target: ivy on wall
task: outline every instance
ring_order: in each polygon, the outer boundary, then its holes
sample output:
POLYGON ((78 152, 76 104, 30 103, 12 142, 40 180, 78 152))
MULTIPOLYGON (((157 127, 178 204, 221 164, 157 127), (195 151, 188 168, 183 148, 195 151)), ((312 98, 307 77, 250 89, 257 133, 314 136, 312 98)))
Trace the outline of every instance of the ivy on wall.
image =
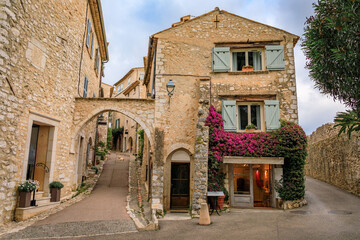
POLYGON ((262 132, 258 133, 244 133, 224 132, 222 115, 216 112, 215 106, 211 106, 209 110, 209 114, 206 120, 206 125, 209 126, 209 146, 208 169, 208 191, 223 191, 227 196, 227 192, 224 186, 224 182, 225 174, 221 172, 221 168, 224 156, 264 157, 284 157, 283 176, 276 189, 283 200, 293 200, 302 198, 305 194, 304 173, 304 168, 306 156, 306 135, 300 126, 294 123, 282 121, 281 128, 275 131, 266 133, 262 132))

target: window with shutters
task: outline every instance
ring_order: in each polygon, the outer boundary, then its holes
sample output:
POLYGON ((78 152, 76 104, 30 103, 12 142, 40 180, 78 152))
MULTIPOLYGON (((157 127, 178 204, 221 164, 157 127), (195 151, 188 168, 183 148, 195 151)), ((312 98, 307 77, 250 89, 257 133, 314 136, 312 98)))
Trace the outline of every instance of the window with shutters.
POLYGON ((251 71, 280 70, 284 70, 285 68, 284 45, 267 45, 260 47, 255 48, 223 47, 214 47, 212 50, 212 68, 213 72, 242 72, 244 66, 253 67, 251 71))
POLYGON ((83 97, 87 97, 88 87, 88 79, 85 75, 84 86, 83 93, 83 97))
POLYGON ((94 42, 94 32, 92 32, 91 37, 91 43, 90 54, 90 58, 93 58, 93 54, 94 42))
POLYGON ((259 102, 237 102, 234 100, 222 100, 222 113, 224 130, 229 132, 244 131, 248 125, 253 124, 257 127, 257 131, 271 131, 280 128, 280 115, 279 100, 266 100, 259 102))
POLYGON ((90 19, 88 19, 87 24, 87 30, 86 41, 86 45, 88 49, 90 45, 90 41, 91 27, 91 23, 90 19))
POLYGON ((242 131, 244 131, 248 125, 253 124, 257 127, 256 131, 263 131, 265 130, 264 125, 264 103, 262 102, 241 102, 237 103, 237 130, 242 131))
POLYGON ((249 49, 245 50, 237 49, 236 50, 232 50, 232 62, 231 67, 232 65, 232 71, 243 71, 243 67, 247 66, 252 67, 254 71, 259 71, 263 70, 264 62, 263 54, 264 56, 264 51, 260 49, 249 49))
POLYGON ((97 76, 98 76, 99 68, 99 49, 97 48, 95 52, 95 61, 94 68, 97 76))

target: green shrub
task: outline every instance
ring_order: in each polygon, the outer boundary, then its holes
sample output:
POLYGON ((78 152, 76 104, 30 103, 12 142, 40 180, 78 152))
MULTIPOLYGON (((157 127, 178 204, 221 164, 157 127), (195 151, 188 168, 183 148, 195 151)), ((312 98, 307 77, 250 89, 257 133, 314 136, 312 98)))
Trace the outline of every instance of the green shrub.
POLYGON ((99 141, 98 146, 101 146, 99 147, 104 148, 105 147, 105 143, 101 141, 99 141))
POLYGON ((91 169, 96 171, 94 172, 97 174, 99 171, 98 167, 94 166, 92 166, 91 169))
POLYGON ((112 133, 112 129, 110 128, 108 128, 107 135, 107 149, 111 149, 112 145, 112 140, 113 136, 112 133))
POLYGON ((54 181, 50 183, 49 186, 51 188, 56 188, 60 189, 64 187, 64 186, 61 182, 55 181, 54 181))
POLYGON ((142 164, 143 158, 144 141, 144 130, 142 129, 137 132, 139 135, 139 151, 137 155, 137 160, 141 162, 139 163, 142 164))

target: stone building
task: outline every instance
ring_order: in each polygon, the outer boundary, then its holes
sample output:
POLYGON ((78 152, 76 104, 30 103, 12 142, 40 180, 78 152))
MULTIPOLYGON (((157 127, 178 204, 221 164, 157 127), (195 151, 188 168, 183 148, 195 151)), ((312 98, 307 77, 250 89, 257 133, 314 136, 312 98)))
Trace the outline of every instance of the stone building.
MULTIPOLYGON (((155 99, 154 142, 151 164, 151 205, 154 210, 188 209, 191 205, 193 210, 200 209, 200 203, 206 202, 208 165, 208 128, 204 125, 210 105, 214 105, 224 116, 224 126, 227 131, 240 132, 245 131, 245 127, 251 123, 255 125, 259 131, 270 131, 279 127, 281 119, 297 122, 298 117, 294 57, 294 49, 299 37, 283 30, 247 19, 219 9, 214 10, 198 17, 185 16, 171 27, 150 36, 144 79, 148 98, 155 99), (168 87, 172 82, 176 89, 170 95, 168 87), (246 72, 250 64, 253 68, 246 72)), ((226 186, 230 195, 231 206, 251 207, 262 206, 275 206, 276 195, 273 185, 274 179, 281 177, 283 158, 254 159, 233 157, 225 160, 224 171, 227 175, 226 186), (256 187, 256 181, 258 176, 268 183, 264 188, 256 187)))
POLYGON ((62 197, 68 196, 81 180, 93 151, 94 141, 94 120, 83 126, 75 142, 72 136, 74 128, 75 98, 101 97, 101 87, 102 63, 108 61, 108 51, 100 0, 80 0, 76 1, 36 0, 13 1, 5 0, 0 2, 0 103, 0 223, 12 220, 16 209, 16 219, 23 219, 51 206, 49 202, 49 183, 56 180, 62 182, 65 186, 62 190, 62 197), (17 185, 28 179, 33 179, 39 181, 40 185, 39 191, 36 195, 39 206, 25 209, 16 208, 17 194, 17 185))
MULTIPOLYGON (((146 88, 143 84, 144 76, 144 67, 136 67, 138 68, 133 68, 123 77, 119 81, 114 84, 114 93, 112 97, 117 98, 143 99, 146 98, 146 88)), ((137 153, 138 149, 138 137, 137 133, 140 128, 139 124, 131 118, 125 115, 118 112, 112 112, 112 124, 113 128, 119 128, 123 127, 124 129, 123 133, 116 144, 116 149, 124 152, 137 153)))

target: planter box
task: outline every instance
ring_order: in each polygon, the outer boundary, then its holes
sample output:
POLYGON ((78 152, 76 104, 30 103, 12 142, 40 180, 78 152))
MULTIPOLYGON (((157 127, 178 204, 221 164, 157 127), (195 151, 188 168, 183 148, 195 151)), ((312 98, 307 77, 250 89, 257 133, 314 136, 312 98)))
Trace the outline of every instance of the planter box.
POLYGON ((244 72, 248 72, 253 71, 253 68, 242 68, 243 73, 244 72))
POLYGON ((61 189, 57 188, 51 188, 51 200, 49 201, 54 202, 59 202, 60 200, 61 189))
POLYGON ((255 132, 255 129, 245 129, 246 134, 247 133, 251 133, 255 132))
POLYGON ((31 192, 20 192, 19 195, 20 198, 19 203, 19 207, 21 208, 25 208, 30 206, 31 198, 31 192))

